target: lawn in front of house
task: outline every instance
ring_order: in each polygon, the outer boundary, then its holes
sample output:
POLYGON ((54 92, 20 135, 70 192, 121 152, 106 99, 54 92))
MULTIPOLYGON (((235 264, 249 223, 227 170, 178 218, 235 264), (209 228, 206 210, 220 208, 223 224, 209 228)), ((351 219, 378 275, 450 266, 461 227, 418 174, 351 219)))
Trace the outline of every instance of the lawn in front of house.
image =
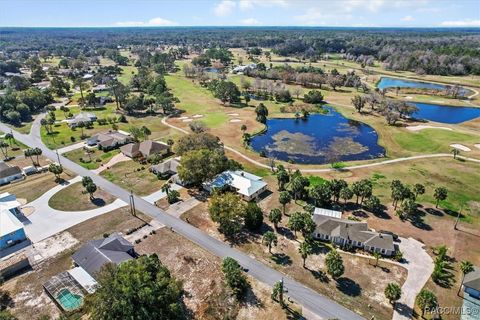
MULTIPOLYGON (((264 211, 264 225, 259 233, 245 233, 244 241, 239 241, 237 248, 254 257, 268 266, 277 270, 367 318, 374 316, 378 319, 392 319, 392 308, 382 292, 389 282, 397 282, 400 286, 406 280, 407 271, 403 267, 385 262, 380 262, 379 267, 375 267, 373 260, 341 253, 346 272, 338 281, 332 280, 330 276, 325 275, 326 269, 324 260, 327 252, 332 249, 330 245, 315 241, 314 253, 306 259, 306 269, 302 265, 302 259, 298 251, 299 244, 303 241, 302 236, 298 233, 298 240, 293 240, 286 227, 289 218, 285 215, 279 225, 279 230, 287 230, 278 234, 278 245, 272 248, 272 254, 268 253, 268 248, 262 244, 262 234, 269 230, 274 231, 273 226, 268 222, 266 215, 272 207, 270 203, 261 201, 260 205, 264 211)), ((218 231, 215 224, 211 220, 208 213, 208 203, 202 203, 182 215, 182 219, 188 219, 189 223, 199 228, 213 237, 223 240, 223 236, 218 231)), ((296 210, 296 206, 289 206, 289 208, 296 210)), ((292 209, 287 211, 293 213, 292 209)))
POLYGON ((62 155, 87 169, 92 170, 99 168, 103 164, 107 163, 116 155, 120 153, 120 149, 115 149, 107 152, 100 150, 97 148, 90 148, 90 157, 83 148, 81 148, 68 152, 62 155), (89 160, 91 156, 91 161, 89 160))
POLYGON ((132 190, 133 193, 140 196, 146 196, 161 189, 166 180, 161 180, 155 175, 149 171, 150 164, 143 165, 135 161, 119 162, 108 169, 105 170, 100 173, 101 176, 127 190, 132 190))
POLYGON ((94 199, 90 199, 90 195, 85 190, 81 182, 77 182, 61 190, 51 197, 48 204, 51 208, 62 211, 82 211, 95 209, 112 203, 116 198, 104 190, 98 189, 94 194, 94 199))

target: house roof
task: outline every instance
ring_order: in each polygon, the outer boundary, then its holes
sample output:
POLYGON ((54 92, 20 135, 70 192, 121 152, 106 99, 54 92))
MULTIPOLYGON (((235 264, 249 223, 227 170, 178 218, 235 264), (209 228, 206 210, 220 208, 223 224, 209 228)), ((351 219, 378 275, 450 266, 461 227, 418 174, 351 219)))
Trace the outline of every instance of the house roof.
POLYGON ((175 158, 169 159, 159 164, 155 165, 151 167, 153 171, 161 173, 165 173, 169 172, 176 173, 177 169, 180 164, 180 157, 175 158))
POLYGON ((125 145, 120 148, 121 152, 127 156, 131 157, 135 157, 139 151, 139 144, 137 143, 130 143, 126 145, 125 145))
POLYGON ((110 131, 112 132, 100 133, 96 134, 89 139, 88 140, 89 144, 93 142, 98 144, 103 147, 106 147, 111 146, 118 142, 123 141, 129 138, 130 137, 126 134, 122 132, 116 131, 110 131))
POLYGON ((338 211, 321 208, 316 207, 314 211, 314 214, 319 215, 328 216, 330 217, 341 218, 342 214, 342 212, 338 211))
POLYGON ((139 145, 139 150, 142 154, 142 155, 146 157, 151 155, 154 154, 162 152, 160 151, 168 150, 170 147, 166 144, 162 142, 160 142, 149 140, 148 140, 141 142, 139 145))
POLYGON ((238 193, 239 193, 245 196, 250 196, 254 194, 258 191, 263 188, 267 185, 262 179, 262 178, 241 170, 235 171, 226 171, 218 175, 211 181, 203 185, 205 188, 210 191, 216 188, 221 188, 228 185, 236 189, 238 193))
POLYGON ((86 272, 83 268, 79 267, 74 268, 67 271, 88 293, 94 293, 97 286, 97 281, 86 272))
POLYGON ((480 267, 476 266, 474 266, 474 271, 471 272, 466 274, 463 283, 465 287, 471 288, 475 290, 480 291, 480 267))
POLYGON ((392 236, 388 234, 383 234, 375 232, 369 230, 367 223, 336 218, 319 214, 314 214, 313 219, 316 224, 315 232, 328 235, 332 237, 339 237, 346 239, 363 243, 363 244, 377 248, 394 251, 395 249, 392 236))
POLYGON ((16 199, 16 196, 7 192, 0 194, 0 238, 6 235, 17 231, 23 229, 23 225, 18 219, 12 212, 13 210, 21 205, 16 199))
POLYGON ((0 238, 6 235, 17 231, 23 229, 23 225, 13 214, 10 210, 8 210, 0 208, 0 238))
POLYGON ((128 253, 134 246, 118 234, 116 232, 105 239, 91 240, 84 245, 76 252, 74 253, 72 257, 76 264, 81 267, 93 277, 105 264, 110 263, 118 264, 122 262, 134 258, 128 253))
POLYGON ((22 173, 21 169, 17 166, 10 166, 4 162, 0 162, 0 178, 4 178, 16 175, 22 173))

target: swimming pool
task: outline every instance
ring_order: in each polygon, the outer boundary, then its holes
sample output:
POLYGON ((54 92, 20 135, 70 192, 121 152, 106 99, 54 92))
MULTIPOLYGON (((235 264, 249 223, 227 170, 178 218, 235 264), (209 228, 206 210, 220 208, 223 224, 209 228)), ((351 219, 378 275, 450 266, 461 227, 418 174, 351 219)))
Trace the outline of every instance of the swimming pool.
POLYGON ((65 288, 62 288, 57 295, 57 300, 65 310, 70 311, 78 308, 82 305, 83 301, 83 297, 79 295, 73 294, 69 289, 65 288))

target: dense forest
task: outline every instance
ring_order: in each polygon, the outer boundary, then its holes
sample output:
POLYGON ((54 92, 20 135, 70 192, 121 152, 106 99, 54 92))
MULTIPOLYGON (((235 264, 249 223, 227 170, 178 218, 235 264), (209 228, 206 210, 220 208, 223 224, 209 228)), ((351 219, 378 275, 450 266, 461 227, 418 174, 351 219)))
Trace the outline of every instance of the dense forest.
POLYGON ((347 58, 367 65, 375 59, 383 63, 386 68, 392 70, 408 70, 423 74, 454 75, 480 74, 480 31, 476 29, 445 29, 341 28, 324 28, 266 27, 262 28, 238 27, 173 27, 169 28, 26 28, 0 28, 0 60, 16 59, 28 56, 28 52, 46 50, 50 54, 73 58, 84 56, 88 57, 100 54, 110 56, 115 60, 118 47, 136 47, 155 48, 159 46, 176 46, 192 52, 200 52, 204 49, 213 47, 240 48, 262 47, 267 48, 280 55, 314 61, 327 54, 336 53, 344 54, 347 58))

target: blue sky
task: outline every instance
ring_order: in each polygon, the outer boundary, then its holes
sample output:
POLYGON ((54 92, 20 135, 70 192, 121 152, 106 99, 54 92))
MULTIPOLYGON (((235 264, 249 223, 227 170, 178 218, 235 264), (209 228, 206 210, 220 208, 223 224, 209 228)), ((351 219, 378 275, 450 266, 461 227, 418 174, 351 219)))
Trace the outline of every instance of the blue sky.
POLYGON ((342 26, 374 27, 480 27, 480 1, 476 0, 325 0, 228 0, 221 1, 191 0, 166 0, 162 1, 126 0, 0 0, 0 26, 21 26, 36 27, 59 26, 72 27, 105 26, 236 26, 244 25, 255 26, 342 26))

